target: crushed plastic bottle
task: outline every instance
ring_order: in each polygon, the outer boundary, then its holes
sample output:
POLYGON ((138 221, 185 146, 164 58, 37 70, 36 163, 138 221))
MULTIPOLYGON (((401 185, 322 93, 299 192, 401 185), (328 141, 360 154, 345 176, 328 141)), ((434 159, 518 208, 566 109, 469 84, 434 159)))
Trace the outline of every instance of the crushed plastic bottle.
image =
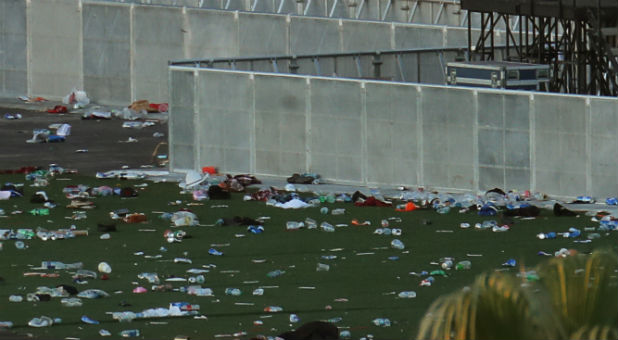
POLYGON ((332 215, 343 215, 345 213, 345 209, 341 208, 337 209, 333 209, 331 212, 332 215))
POLYGON ((279 312, 283 311, 283 308, 279 306, 268 306, 264 308, 265 313, 266 312, 279 312))
POLYGON ((124 330, 119 333, 121 337, 127 338, 130 337, 136 337, 140 336, 140 331, 137 329, 132 329, 128 330, 124 330))
POLYGON ((351 337, 351 332, 348 330, 341 330, 339 334, 339 337, 342 339, 350 339, 351 337))
POLYGON ((395 239, 391 241, 391 247, 395 249, 401 250, 405 249, 405 246, 402 241, 398 240, 399 239, 395 239))
POLYGON ((554 232, 551 232, 547 233, 541 233, 537 234, 537 238, 542 240, 543 239, 555 239, 556 237, 556 233, 554 232))
POLYGON ((501 265, 504 267, 515 267, 516 265, 516 260, 514 259, 509 259, 504 263, 501 265))
POLYGON ((255 296, 262 296, 264 293, 264 289, 262 288, 258 288, 254 289, 252 294, 255 296))
POLYGON ((458 262, 456 266, 456 270, 467 270, 471 269, 471 261, 467 260, 463 260, 463 261, 458 262))
POLYGON ((225 292, 226 295, 239 296, 241 295, 241 290, 237 288, 227 288, 226 287, 225 292))
POLYGON ((374 325, 381 327, 390 327, 391 325, 391 321, 387 318, 377 318, 372 321, 374 325))
POLYGON ((292 221, 288 221, 286 224, 286 229, 289 230, 297 230, 302 228, 305 226, 303 222, 292 221))
POLYGON ((334 226, 327 222, 322 222, 320 225, 320 227, 323 231, 328 232, 334 232, 335 230, 334 226))
POLYGON ((267 272, 267 277, 272 278, 274 278, 282 275, 286 272, 285 271, 277 269, 278 270, 274 270, 268 273, 267 272))
POLYGON ((416 296, 416 292, 414 291, 403 291, 398 294, 399 299, 400 298, 415 298, 416 296))
POLYGON ((289 319, 290 323, 298 323, 300 320, 301 319, 297 316, 299 315, 294 314, 290 314, 289 319))
POLYGON ((329 271, 330 269, 330 265, 321 263, 318 263, 316 267, 316 271, 329 271))

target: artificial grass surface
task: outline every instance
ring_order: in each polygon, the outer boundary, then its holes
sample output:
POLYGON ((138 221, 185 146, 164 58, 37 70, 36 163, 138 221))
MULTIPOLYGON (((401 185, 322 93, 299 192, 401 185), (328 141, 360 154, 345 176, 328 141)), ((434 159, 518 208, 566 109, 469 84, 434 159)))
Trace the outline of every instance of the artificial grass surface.
MULTIPOLYGON (((89 236, 57 241, 28 240, 26 250, 15 249, 14 241, 2 241, 0 274, 4 279, 0 293, 0 321, 13 320, 15 333, 31 333, 36 337, 60 339, 67 337, 87 339, 99 338, 99 329, 108 329, 116 339, 123 329, 139 329, 143 339, 170 339, 181 334, 197 339, 232 338, 234 333, 243 332, 238 338, 248 338, 259 334, 276 335, 308 321, 341 318, 336 326, 350 331, 354 340, 371 333, 375 339, 410 339, 415 337, 421 317, 436 298, 473 282, 475 276, 483 271, 506 270, 516 273, 522 264, 528 269, 545 259, 538 251, 554 252, 564 247, 586 252, 603 247, 617 248, 617 232, 601 233, 602 237, 589 243, 574 243, 572 239, 538 240, 535 235, 541 232, 566 232, 569 227, 581 228, 585 240, 584 227, 598 227, 589 217, 554 217, 551 211, 544 210, 536 220, 517 220, 510 231, 501 233, 472 228, 460 229, 460 222, 475 223, 490 219, 473 213, 460 214, 454 208, 449 214, 441 215, 432 210, 397 212, 393 208, 355 207, 350 203, 322 203, 330 209, 345 208, 345 215, 322 215, 319 208, 288 210, 267 206, 264 202, 242 201, 243 194, 232 194, 232 200, 207 200, 201 205, 186 205, 194 202, 189 194, 181 194, 177 183, 158 183, 64 175, 50 180, 49 187, 35 188, 20 175, 2 175, 1 182, 24 183, 25 196, 0 202, 8 217, 0 218, 0 229, 35 228, 39 226, 49 229, 67 228, 74 223, 78 229, 89 229, 89 236), (163 231, 170 228, 170 222, 159 218, 157 211, 174 212, 184 207, 198 215, 201 224, 213 224, 219 218, 238 216, 256 217, 269 216, 263 234, 252 234, 241 226, 199 226, 178 228, 190 235, 180 243, 167 243, 163 236, 163 231), (70 202, 61 192, 66 185, 75 185, 124 187, 148 183, 135 199, 113 196, 93 198, 97 208, 87 211, 87 220, 70 220, 73 210, 64 207, 70 202), (148 281, 136 278, 141 272, 157 272, 162 279, 172 276, 188 278, 186 270, 211 265, 202 286, 214 289, 214 297, 198 297, 179 292, 152 292, 148 281), (33 293, 39 285, 53 287, 60 284, 71 284, 82 290, 93 288, 111 293, 110 297, 94 300, 82 299, 83 307, 63 307, 57 297, 48 302, 8 302, 9 295, 33 293), (85 269, 96 270, 99 261, 107 261, 113 269, 109 280, 89 280, 89 284, 79 285, 72 282, 70 270, 58 270, 59 278, 24 277, 23 273, 49 260, 71 263, 82 261, 85 269), (185 317, 135 320, 129 324, 116 322, 108 312, 123 311, 138 312, 148 308, 165 307, 177 300, 201 305, 200 313, 208 320, 185 317), (456 262, 467 259, 472 262, 472 270, 448 271, 448 277, 437 276, 433 286, 419 287, 422 278, 409 273, 440 269, 435 263, 442 257, 454 257, 456 262), (148 222, 136 224, 118 223, 109 240, 100 240, 97 223, 111 223, 109 212, 121 208, 146 213, 148 222), (333 233, 304 229, 286 232, 285 221, 303 221, 306 217, 335 224, 369 220, 373 225, 340 227, 333 233), (43 190, 59 205, 46 216, 32 216, 26 212, 41 205, 28 202, 37 190, 43 190), (373 234, 381 220, 398 216, 403 222, 390 224, 404 232, 399 237, 373 234), (42 315, 62 318, 62 323, 39 329, 26 326, 29 320, 42 315), (376 327, 371 321, 378 317, 389 318, 393 324, 389 327, 376 327), (399 299, 396 292, 416 290, 417 298, 399 299), (405 251, 392 249, 389 244, 396 237, 406 245, 405 251), (242 296, 228 296, 223 292, 229 287, 242 289, 242 296), (510 258, 518 260, 518 267, 507 269, 500 265, 510 258), (99 321, 99 326, 80 322, 82 314, 99 321), (264 313, 265 306, 281 306, 284 312, 264 313), (149 289, 148 293, 136 294, 131 292, 138 284, 149 289), (289 313, 296 313, 302 321, 298 324, 290 324, 289 313), (277 268, 286 273, 271 279, 266 274, 277 268), (175 257, 191 258, 192 264, 173 263, 175 257), (223 252, 224 256, 210 256, 207 250, 213 247, 223 252), (330 271, 315 271, 318 263, 330 264, 330 271), (138 250, 147 255, 162 255, 161 259, 150 259, 135 254, 138 250), (252 290, 267 286, 263 296, 252 296, 252 290), (321 255, 336 255, 338 259, 324 260, 321 255), (23 210, 23 214, 11 215, 14 210, 23 210), (118 306, 122 301, 130 303, 129 307, 118 306), (255 320, 263 320, 263 325, 254 325, 255 320), (183 201, 181 205, 170 205, 177 200, 183 201), (265 259, 265 263, 253 263, 258 259, 265 259)), ((189 284, 175 282, 175 288, 189 284)))

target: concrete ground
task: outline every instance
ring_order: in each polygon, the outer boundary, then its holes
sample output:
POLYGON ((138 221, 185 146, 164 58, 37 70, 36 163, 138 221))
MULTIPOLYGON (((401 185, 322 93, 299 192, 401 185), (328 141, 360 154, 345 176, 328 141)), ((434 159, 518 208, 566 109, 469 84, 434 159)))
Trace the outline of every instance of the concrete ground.
MULTIPOLYGON (((0 170, 9 169, 17 169, 24 166, 38 166, 47 167, 53 162, 64 168, 77 169, 81 174, 94 175, 98 171, 120 169, 124 166, 135 168, 152 165, 152 153, 159 142, 167 142, 168 127, 165 122, 140 129, 122 127, 124 120, 113 118, 109 120, 82 120, 82 111, 63 114, 52 114, 44 111, 61 103, 49 102, 27 104, 16 99, 0 99, 0 132, 2 143, 0 143, 0 170), (65 142, 53 143, 26 143, 33 135, 33 129, 46 129, 52 124, 65 123, 71 125, 71 135, 67 137, 65 142), (17 114, 22 114, 22 119, 11 120, 4 118, 5 114, 17 114), (152 137, 155 132, 163 133, 165 137, 152 137), (126 142, 129 138, 136 139, 136 142, 126 142), (87 150, 87 152, 75 152, 78 150, 87 150)), ((166 119, 166 115, 154 114, 150 118, 159 121, 166 119)), ((160 150, 167 155, 167 146, 161 146, 160 150)))

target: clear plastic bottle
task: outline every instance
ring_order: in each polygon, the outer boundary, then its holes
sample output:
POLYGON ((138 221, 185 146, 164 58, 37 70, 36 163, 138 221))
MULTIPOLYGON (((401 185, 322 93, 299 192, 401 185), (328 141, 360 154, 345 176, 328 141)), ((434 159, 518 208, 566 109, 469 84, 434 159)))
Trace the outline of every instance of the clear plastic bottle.
POLYGON ((226 288, 225 293, 227 295, 237 296, 241 295, 241 290, 237 288, 226 288))
POLYGON ((391 323, 389 319, 387 318, 377 318, 372 321, 374 325, 381 327, 390 327, 391 325, 391 323))
POLYGON ((274 270, 268 273, 267 272, 267 277, 272 278, 274 278, 282 275, 286 272, 278 269, 276 270, 274 270))
POLYGON ((414 291, 403 291, 398 294, 399 299, 400 298, 415 298, 416 296, 416 292, 414 291))
POLYGON ((391 241, 391 247, 395 249, 401 250, 405 249, 405 246, 402 241, 398 240, 399 239, 395 239, 391 241))
POLYGON ((467 270, 471 269, 471 261, 465 260, 463 261, 458 262, 456 266, 456 270, 467 270))
POLYGON ((345 213, 345 209, 341 208, 337 209, 333 209, 331 212, 332 215, 343 215, 345 213))
POLYGON ((320 227, 323 231, 328 232, 334 232, 335 230, 334 226, 327 222, 322 222, 320 225, 320 227))
POLYGON ((292 221, 288 221, 286 224, 286 229, 289 230, 295 230, 300 229, 304 227, 304 223, 302 222, 292 221))
POLYGON ((124 330, 120 332, 120 336, 123 337, 127 338, 128 337, 137 337, 140 335, 140 331, 137 329, 131 329, 129 330, 124 330))

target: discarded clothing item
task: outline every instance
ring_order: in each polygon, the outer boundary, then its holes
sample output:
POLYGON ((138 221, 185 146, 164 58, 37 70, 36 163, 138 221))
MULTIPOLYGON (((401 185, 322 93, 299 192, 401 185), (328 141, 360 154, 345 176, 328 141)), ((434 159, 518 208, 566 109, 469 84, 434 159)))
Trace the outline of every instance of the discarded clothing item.
POLYGON ((498 210, 498 208, 494 205, 490 203, 486 203, 479 209, 478 214, 478 215, 483 216, 494 216, 497 214, 498 210))
POLYGON ((504 196, 507 194, 504 191, 498 188, 494 188, 489 190, 486 192, 486 195, 490 193, 496 193, 500 195, 504 196))
POLYGON ((65 293, 71 296, 73 295, 77 295, 79 293, 76 287, 70 285, 62 284, 55 287, 57 288, 63 292, 63 296, 65 293))
POLYGON ((275 207, 287 209, 295 209, 311 207, 312 205, 309 204, 299 199, 295 198, 293 199, 288 201, 284 203, 279 203, 274 204, 275 207))
POLYGON ((577 216, 577 213, 574 212, 566 208, 558 203, 555 203, 553 209, 554 215, 557 216, 577 216))
POLYGON ((385 201, 380 200, 372 196, 368 196, 365 200, 360 199, 354 203, 354 205, 359 207, 364 206, 372 206, 385 207, 389 207, 393 204, 391 202, 385 201))
POLYGON ((236 180, 245 187, 254 184, 261 184, 262 182, 254 176, 247 174, 240 174, 233 177, 236 180))
POLYGON ((357 191, 353 193, 352 198, 352 202, 354 202, 354 203, 360 200, 364 200, 368 197, 359 191, 357 191))
POLYGON ((232 175, 227 175, 227 178, 221 183, 218 185, 221 187, 225 190, 235 192, 243 192, 245 189, 244 185, 243 185, 236 179, 232 177, 230 176, 232 175))
POLYGON ((515 209, 507 209, 504 213, 505 216, 512 216, 531 217, 535 217, 539 215, 540 213, 540 208, 537 207, 533 205, 529 205, 531 206, 520 207, 515 209))
POLYGON ((67 107, 62 105, 57 105, 53 107, 55 108, 48 109, 47 112, 50 113, 67 113, 68 111, 67 107))
POLYGON ((302 184, 319 184, 320 180, 320 175, 316 174, 309 173, 297 174, 299 173, 294 173, 291 177, 287 178, 287 182, 289 183, 302 184))
POLYGON ((221 187, 217 185, 211 185, 208 189, 208 196, 212 199, 229 199, 232 197, 231 196, 230 192, 221 187))
POLYGON ((134 214, 129 214, 124 217, 123 220, 126 223, 139 223, 147 221, 147 218, 145 214, 141 213, 132 213, 134 214))
POLYGON ((419 208, 418 207, 418 206, 412 202, 407 202, 403 207, 399 207, 395 210, 401 212, 406 212, 413 211, 419 208))

